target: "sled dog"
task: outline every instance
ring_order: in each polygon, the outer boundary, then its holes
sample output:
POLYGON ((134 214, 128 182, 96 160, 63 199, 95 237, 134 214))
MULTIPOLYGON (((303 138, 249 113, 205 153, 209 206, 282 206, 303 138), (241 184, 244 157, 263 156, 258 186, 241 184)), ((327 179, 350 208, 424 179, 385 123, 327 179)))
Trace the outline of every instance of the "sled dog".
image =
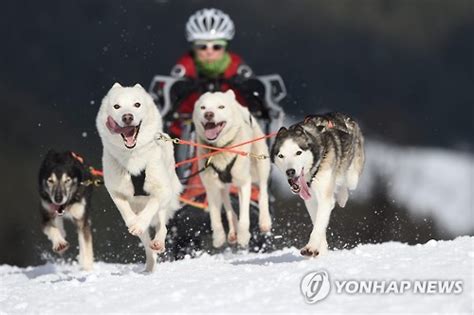
POLYGON ((334 112, 321 115, 314 115, 306 117, 304 121, 293 125, 287 129, 283 127, 279 130, 270 154, 272 162, 287 176, 288 183, 292 192, 299 195, 304 201, 313 223, 313 229, 308 243, 301 251, 301 255, 314 256, 326 253, 328 249, 326 237, 326 229, 329 222, 330 215, 336 201, 340 207, 344 207, 348 199, 349 194, 348 190, 355 190, 364 167, 364 139, 357 123, 345 114, 334 112))
POLYGON ((145 247, 146 257, 145 271, 151 272, 155 268, 157 253, 165 252, 165 239, 167 232, 166 225, 169 219, 179 207, 179 194, 181 190, 181 185, 175 172, 173 147, 171 143, 157 140, 157 136, 162 134, 162 119, 151 97, 138 83, 132 87, 123 87, 116 82, 103 99, 96 120, 96 124, 103 146, 103 163, 104 183, 111 197, 119 211, 130 233, 139 237, 145 247), (149 227, 155 227, 155 236, 151 241, 149 227))
MULTIPOLYGON (((206 160, 200 160, 200 169, 206 168, 200 174, 207 195, 213 236, 213 247, 220 247, 225 243, 226 237, 221 219, 221 207, 224 206, 229 228, 227 239, 229 245, 237 242, 239 246, 244 247, 248 245, 251 235, 249 231, 249 212, 252 182, 257 183, 260 189, 259 200, 259 226, 261 232, 266 233, 271 230, 271 220, 269 211, 268 188, 268 181, 270 170, 270 161, 263 159, 258 160, 233 153, 226 152, 217 154, 206 160), (239 196, 239 216, 238 221, 230 200, 229 190, 231 183, 238 188, 239 196)), ((249 113, 248 109, 239 104, 232 89, 225 92, 205 93, 196 102, 193 113, 193 121, 199 143, 221 148, 231 146, 252 139, 263 136, 263 132, 255 118, 249 113)), ((264 140, 262 140, 235 148, 239 150, 259 154, 268 155, 268 148, 264 140)), ((198 148, 198 155, 208 153, 208 149, 198 148)))
POLYGON ((53 251, 62 254, 69 248, 69 243, 65 240, 66 235, 63 224, 64 218, 72 220, 76 226, 78 234, 79 246, 79 263, 82 269, 87 270, 91 270, 93 266, 93 252, 92 237, 90 223, 90 206, 92 190, 91 180, 91 174, 81 158, 71 151, 61 152, 50 150, 47 154, 40 167, 39 176, 40 211, 41 212, 43 232, 52 243, 53 251))

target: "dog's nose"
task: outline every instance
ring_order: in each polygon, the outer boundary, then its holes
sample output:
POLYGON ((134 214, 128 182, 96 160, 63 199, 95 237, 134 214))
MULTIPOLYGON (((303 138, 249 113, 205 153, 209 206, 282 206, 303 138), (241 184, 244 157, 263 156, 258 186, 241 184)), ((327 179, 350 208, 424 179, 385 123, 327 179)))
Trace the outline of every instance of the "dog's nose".
POLYGON ((204 113, 204 118, 207 120, 212 120, 214 117, 214 113, 210 111, 208 111, 204 113))
POLYGON ((57 192, 54 196, 54 202, 59 204, 60 203, 62 202, 63 198, 62 194, 58 193, 57 192))
POLYGON ((124 114, 122 117, 123 124, 124 122, 126 125, 130 125, 133 121, 134 118, 132 114, 124 114))
POLYGON ((296 173, 295 170, 296 169, 290 168, 292 169, 287 169, 286 172, 287 176, 290 177, 294 177, 295 173, 296 173))

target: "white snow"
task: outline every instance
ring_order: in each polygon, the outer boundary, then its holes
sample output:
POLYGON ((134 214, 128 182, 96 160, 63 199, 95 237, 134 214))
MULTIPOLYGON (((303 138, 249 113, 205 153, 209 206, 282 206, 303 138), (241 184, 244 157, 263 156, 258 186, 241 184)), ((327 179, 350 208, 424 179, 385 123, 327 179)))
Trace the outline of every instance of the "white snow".
POLYGON ((140 272, 144 265, 128 265, 96 263, 94 271, 89 273, 78 270, 77 265, 47 263, 42 266, 22 268, 5 265, 0 266, 0 313, 88 313, 189 312, 246 313, 250 312, 335 313, 472 313, 474 296, 473 289, 474 237, 463 236, 451 241, 431 241, 423 245, 410 246, 395 242, 373 245, 361 245, 354 249, 329 252, 327 256, 314 259, 302 258, 296 248, 285 249, 268 254, 228 253, 213 256, 205 255, 195 259, 161 263, 153 274, 144 274, 140 272), (458 295, 404 293, 387 295, 337 294, 334 287, 326 299, 312 305, 306 304, 300 292, 300 281, 308 272, 322 269, 328 270, 331 280, 358 279, 391 280, 463 280, 463 293, 458 295))

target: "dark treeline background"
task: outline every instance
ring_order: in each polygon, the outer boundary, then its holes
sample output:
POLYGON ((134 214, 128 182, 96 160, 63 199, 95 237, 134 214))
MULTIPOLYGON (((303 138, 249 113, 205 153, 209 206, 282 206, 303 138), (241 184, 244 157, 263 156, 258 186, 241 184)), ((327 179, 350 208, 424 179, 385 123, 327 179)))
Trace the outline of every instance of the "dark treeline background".
MULTIPOLYGON (((147 87, 154 74, 168 74, 174 63, 189 47, 184 38, 184 23, 195 10, 206 7, 217 7, 228 13, 236 24, 236 36, 230 48, 241 54, 257 74, 280 73, 286 82, 289 95, 284 104, 289 118, 326 109, 345 111, 359 118, 367 136, 403 145, 432 146, 465 151, 472 151, 474 40, 474 7, 472 1, 392 1, 262 1, 112 1, 10 1, 2 4, 0 27, 2 41, 0 78, 1 132, 3 136, 0 163, 2 169, 0 223, 0 263, 24 265, 41 263, 50 246, 40 231, 38 210, 37 171, 45 152, 50 148, 76 150, 92 164, 100 167, 101 147, 95 128, 95 117, 102 97, 116 80, 127 85, 138 82, 147 87)), ((142 250, 137 248, 135 239, 127 235, 122 221, 103 188, 99 188, 94 200, 93 222, 97 258, 108 261, 134 261, 135 255, 142 255, 142 250)), ((399 239, 408 240, 399 235, 409 235, 409 227, 390 233, 377 226, 381 235, 377 240, 399 239)), ((384 207, 383 193, 372 201, 384 207)), ((304 207, 298 207, 299 214, 307 220, 304 207)), ((301 242, 290 239, 288 245, 302 246, 301 242)), ((361 205, 361 209, 370 213, 374 209, 361 205)), ((342 217, 350 215, 337 211, 335 215, 342 217)), ((76 239, 75 234, 70 233, 68 240, 76 239)), ((357 241, 372 241, 368 236, 357 241)), ((424 228, 431 231, 436 228, 430 225, 424 228)), ((391 217, 398 210, 390 209, 391 217)))

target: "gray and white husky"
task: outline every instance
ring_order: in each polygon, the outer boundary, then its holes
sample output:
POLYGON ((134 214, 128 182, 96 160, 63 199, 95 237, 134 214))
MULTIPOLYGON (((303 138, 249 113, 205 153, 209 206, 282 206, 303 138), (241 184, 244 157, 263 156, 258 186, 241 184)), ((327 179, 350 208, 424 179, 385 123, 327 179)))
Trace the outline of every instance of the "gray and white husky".
POLYGON ((349 117, 341 113, 334 112, 321 115, 307 116, 304 121, 293 125, 288 128, 282 127, 279 131, 271 151, 271 158, 279 170, 286 174, 291 191, 302 198, 310 215, 313 224, 313 228, 308 244, 300 251, 303 256, 315 256, 325 254, 328 249, 326 237, 326 232, 331 212, 337 202, 342 208, 346 204, 349 195, 348 190, 354 190, 357 186, 364 164, 364 139, 357 123, 349 117))
POLYGON ((156 255, 165 251, 165 239, 167 232, 166 225, 169 219, 179 207, 179 194, 181 190, 181 185, 175 171, 173 147, 171 142, 157 141, 156 137, 162 134, 162 119, 150 95, 138 84, 132 87, 123 87, 116 82, 103 99, 96 121, 97 128, 103 144, 103 163, 104 183, 111 197, 121 214, 130 233, 140 238, 145 248, 146 256, 146 271, 152 271, 156 263, 156 255), (152 241, 148 231, 150 226, 155 228, 156 233, 152 241))

